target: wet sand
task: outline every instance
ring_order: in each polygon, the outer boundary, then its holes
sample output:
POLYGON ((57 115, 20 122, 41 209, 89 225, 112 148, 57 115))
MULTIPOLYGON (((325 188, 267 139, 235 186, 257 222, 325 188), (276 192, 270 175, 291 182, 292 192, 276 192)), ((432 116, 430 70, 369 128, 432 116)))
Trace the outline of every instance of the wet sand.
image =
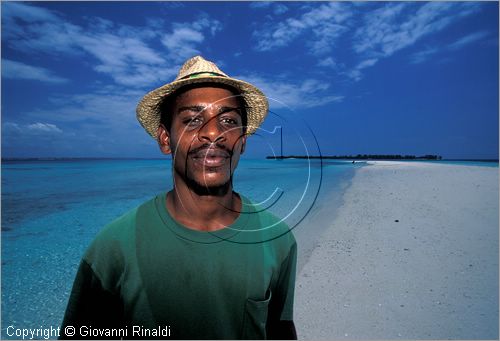
POLYGON ((420 162, 392 162, 376 161, 365 167, 358 169, 333 220, 324 207, 322 222, 329 226, 319 239, 316 247, 297 275, 295 302, 295 320, 299 339, 498 339, 498 265, 499 215, 498 168, 436 164, 420 162))

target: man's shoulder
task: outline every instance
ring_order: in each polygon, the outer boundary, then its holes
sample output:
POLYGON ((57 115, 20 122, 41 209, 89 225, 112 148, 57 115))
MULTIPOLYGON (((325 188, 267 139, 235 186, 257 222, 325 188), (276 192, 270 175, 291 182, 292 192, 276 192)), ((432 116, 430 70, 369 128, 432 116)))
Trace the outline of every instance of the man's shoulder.
POLYGON ((269 209, 257 204, 254 207, 259 218, 262 224, 269 225, 268 227, 274 228, 279 230, 283 232, 291 229, 290 228, 285 219, 279 217, 273 213, 269 209))
POLYGON ((254 203, 251 199, 245 198, 246 204, 251 206, 250 213, 251 216, 254 220, 253 226, 261 233, 263 240, 274 241, 291 245, 296 243, 292 230, 284 218, 281 218, 275 214, 268 208, 258 203, 254 203))
POLYGON ((130 210, 106 225, 99 231, 93 240, 86 253, 86 257, 89 257, 95 254, 104 252, 108 253, 118 252, 122 252, 129 247, 133 246, 136 232, 138 218, 138 212, 145 211, 152 211, 154 208, 154 202, 156 198, 155 197, 130 210))

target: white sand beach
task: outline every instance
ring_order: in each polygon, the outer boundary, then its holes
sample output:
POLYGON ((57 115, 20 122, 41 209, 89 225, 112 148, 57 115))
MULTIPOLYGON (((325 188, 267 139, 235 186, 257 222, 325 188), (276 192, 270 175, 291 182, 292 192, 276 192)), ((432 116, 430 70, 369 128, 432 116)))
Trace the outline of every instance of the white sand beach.
POLYGON ((295 318, 299 339, 498 339, 498 299, 499 213, 498 168, 439 164, 420 162, 388 162, 378 161, 358 170, 343 198, 343 203, 332 221, 324 207, 322 222, 329 226, 318 239, 318 244, 297 275, 296 289, 295 318))

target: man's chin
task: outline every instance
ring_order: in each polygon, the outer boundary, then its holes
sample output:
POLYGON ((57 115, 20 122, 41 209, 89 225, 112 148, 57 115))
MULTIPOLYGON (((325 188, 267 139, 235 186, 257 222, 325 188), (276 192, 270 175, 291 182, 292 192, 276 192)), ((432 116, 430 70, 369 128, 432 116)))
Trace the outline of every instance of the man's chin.
POLYGON ((231 190, 231 183, 230 179, 216 181, 215 179, 188 179, 188 185, 196 194, 201 195, 209 195, 220 196, 224 195, 231 190))

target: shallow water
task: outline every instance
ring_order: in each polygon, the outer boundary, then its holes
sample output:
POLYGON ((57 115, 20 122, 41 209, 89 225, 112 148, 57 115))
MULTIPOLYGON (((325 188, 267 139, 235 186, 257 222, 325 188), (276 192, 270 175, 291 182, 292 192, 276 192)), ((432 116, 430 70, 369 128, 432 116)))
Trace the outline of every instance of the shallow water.
MULTIPOLYGON (((104 225, 159 193, 167 191, 172 187, 171 172, 171 160, 95 160, 2 162, 2 339, 10 338, 5 329, 11 326, 18 328, 55 328, 60 325, 80 258, 95 235, 104 225)), ((314 237, 328 226, 309 226, 304 220, 326 207, 333 217, 342 195, 359 163, 308 160, 241 160, 234 178, 234 189, 259 203, 284 219, 294 231, 299 242, 304 240, 300 265, 314 244, 314 237)))

